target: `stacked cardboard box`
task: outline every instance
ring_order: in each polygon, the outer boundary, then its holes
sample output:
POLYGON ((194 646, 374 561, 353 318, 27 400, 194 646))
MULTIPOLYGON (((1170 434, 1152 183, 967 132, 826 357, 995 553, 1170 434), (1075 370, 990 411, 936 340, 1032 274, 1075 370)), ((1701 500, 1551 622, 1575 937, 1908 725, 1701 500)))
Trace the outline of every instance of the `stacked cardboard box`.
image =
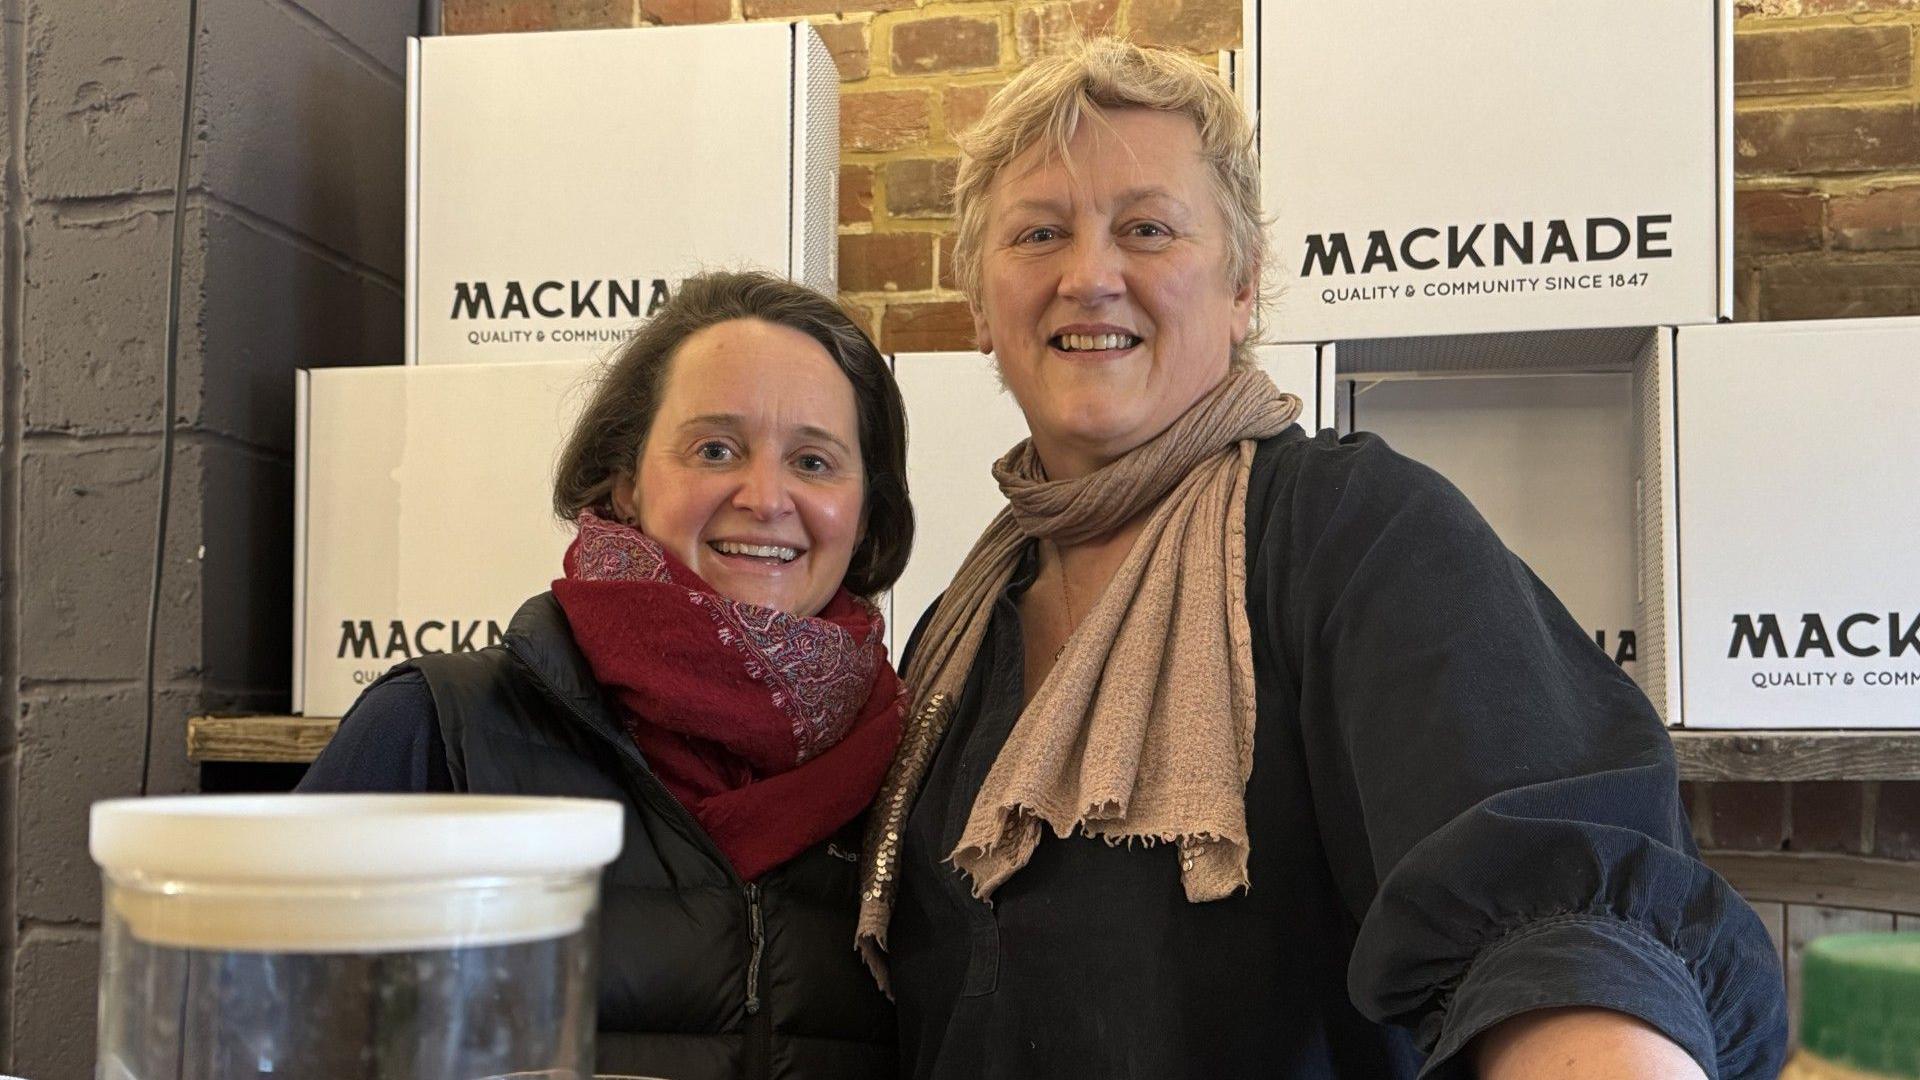
POLYGON ((1900 413, 1920 390, 1920 330, 1903 319, 1772 326, 1719 326, 1731 316, 1731 23, 1730 3, 1542 6, 1518 0, 1442 4, 1385 0, 1356 9, 1297 0, 1263 0, 1253 8, 1258 49, 1235 67, 1257 82, 1264 191, 1282 297, 1268 318, 1286 341, 1319 341, 1337 371, 1339 429, 1375 431, 1452 479, 1610 654, 1638 679, 1671 724, 1701 727, 1910 727, 1920 715, 1920 627, 1900 586, 1920 568, 1914 516, 1885 465, 1916 449, 1900 413))
POLYGON ((819 36, 805 24, 765 24, 423 39, 411 48, 406 366, 303 372, 299 405, 294 709, 312 715, 340 715, 387 666, 420 652, 483 648, 506 624, 517 605, 556 578, 569 532, 548 514, 553 463, 595 369, 690 274, 706 268, 765 267, 831 292, 835 282, 838 156, 837 72, 819 36))
MULTIPOLYGON (((1306 396, 1312 425, 1374 430, 1451 478, 1675 724, 1706 727, 1910 725, 1920 680, 1920 602, 1898 592, 1920 561, 1896 463, 1916 449, 1897 408, 1920 391, 1920 327, 1902 320, 1763 327, 1718 326, 1731 314, 1731 1, 1544 7, 1519 0, 1383 0, 1358 7, 1262 0, 1249 6, 1249 50, 1222 60, 1243 99, 1256 106, 1278 300, 1266 319, 1280 341, 1261 356, 1281 384, 1306 396)), ((411 650, 475 647, 554 574, 567 534, 542 513, 553 453, 593 367, 688 271, 756 263, 832 288, 837 144, 832 65, 810 29, 765 25, 427 40, 413 52, 408 369, 314 372, 302 387, 299 708, 338 713, 374 671, 411 650), (677 91, 691 77, 727 87, 710 95, 677 91)), ((909 354, 895 360, 912 427, 910 472, 922 524, 915 556, 888 605, 898 646, 1000 502, 984 466, 1025 433, 1022 419, 981 356, 909 354)))

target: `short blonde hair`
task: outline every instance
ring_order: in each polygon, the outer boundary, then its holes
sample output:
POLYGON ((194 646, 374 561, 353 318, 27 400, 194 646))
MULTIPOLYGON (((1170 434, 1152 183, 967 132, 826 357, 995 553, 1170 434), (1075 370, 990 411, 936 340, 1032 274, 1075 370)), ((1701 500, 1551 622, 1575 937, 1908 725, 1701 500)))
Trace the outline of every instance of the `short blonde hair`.
POLYGON ((1227 227, 1227 278, 1236 289, 1253 283, 1265 261, 1267 239, 1260 204, 1258 157, 1253 129, 1239 101, 1218 73, 1189 56, 1165 49, 1144 47, 1114 37, 1094 37, 1036 61, 995 95, 979 122, 955 139, 963 154, 954 184, 958 232, 955 249, 955 275, 964 291, 978 302, 980 267, 991 185, 1001 169, 1030 147, 1043 142, 1062 158, 1082 119, 1095 110, 1136 107, 1172 112, 1188 117, 1195 124, 1217 204, 1227 227))

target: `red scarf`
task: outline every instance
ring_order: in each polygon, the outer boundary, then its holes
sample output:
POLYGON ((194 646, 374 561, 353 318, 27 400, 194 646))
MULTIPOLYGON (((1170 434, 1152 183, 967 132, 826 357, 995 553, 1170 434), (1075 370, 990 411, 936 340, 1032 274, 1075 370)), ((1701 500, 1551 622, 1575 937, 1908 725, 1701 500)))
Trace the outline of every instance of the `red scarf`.
POLYGON ((565 575, 552 588, 596 677, 623 705, 625 726, 654 772, 706 830, 743 879, 752 880, 833 834, 860 814, 873 798, 899 742, 905 691, 886 660, 881 616, 871 604, 841 589, 816 617, 802 617, 727 599, 640 531, 582 511, 578 535, 565 554, 565 575))

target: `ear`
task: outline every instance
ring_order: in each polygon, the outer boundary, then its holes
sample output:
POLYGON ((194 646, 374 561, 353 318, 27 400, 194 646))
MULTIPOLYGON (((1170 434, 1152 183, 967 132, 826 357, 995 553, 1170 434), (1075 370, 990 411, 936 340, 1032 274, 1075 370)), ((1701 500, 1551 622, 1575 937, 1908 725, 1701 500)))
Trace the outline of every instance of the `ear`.
POLYGON ((977 350, 982 354, 991 355, 993 351, 990 329, 983 305, 977 300, 970 298, 968 302, 974 324, 977 350))
POLYGON ((612 508, 618 520, 629 525, 637 525, 639 519, 636 474, 621 474, 615 478, 611 493, 612 508))
POLYGON ((1244 342, 1251 331, 1252 318, 1259 299, 1260 265, 1257 263, 1250 267, 1246 280, 1233 296, 1232 319, 1232 342, 1237 346, 1244 342))

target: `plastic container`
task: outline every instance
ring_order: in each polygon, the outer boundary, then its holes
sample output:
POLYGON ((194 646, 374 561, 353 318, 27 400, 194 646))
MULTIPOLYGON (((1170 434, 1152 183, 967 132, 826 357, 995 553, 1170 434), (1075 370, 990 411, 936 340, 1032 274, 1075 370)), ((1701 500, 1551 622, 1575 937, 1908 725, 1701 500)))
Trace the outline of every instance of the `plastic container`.
POLYGON ((1880 934, 1838 934, 1813 941, 1806 949, 1802 962, 1800 1048, 1782 1074, 1782 1080, 1920 1080, 1920 933, 1880 934))
POLYGON ((499 1077, 587 1078, 592 1076, 599 871, 620 850, 623 810, 613 801, 397 795, 354 796, 194 797, 108 801, 92 808, 90 849, 103 871, 104 899, 97 1074, 103 1080, 233 1080, 262 1077, 320 1080, 478 1080, 499 1077))

